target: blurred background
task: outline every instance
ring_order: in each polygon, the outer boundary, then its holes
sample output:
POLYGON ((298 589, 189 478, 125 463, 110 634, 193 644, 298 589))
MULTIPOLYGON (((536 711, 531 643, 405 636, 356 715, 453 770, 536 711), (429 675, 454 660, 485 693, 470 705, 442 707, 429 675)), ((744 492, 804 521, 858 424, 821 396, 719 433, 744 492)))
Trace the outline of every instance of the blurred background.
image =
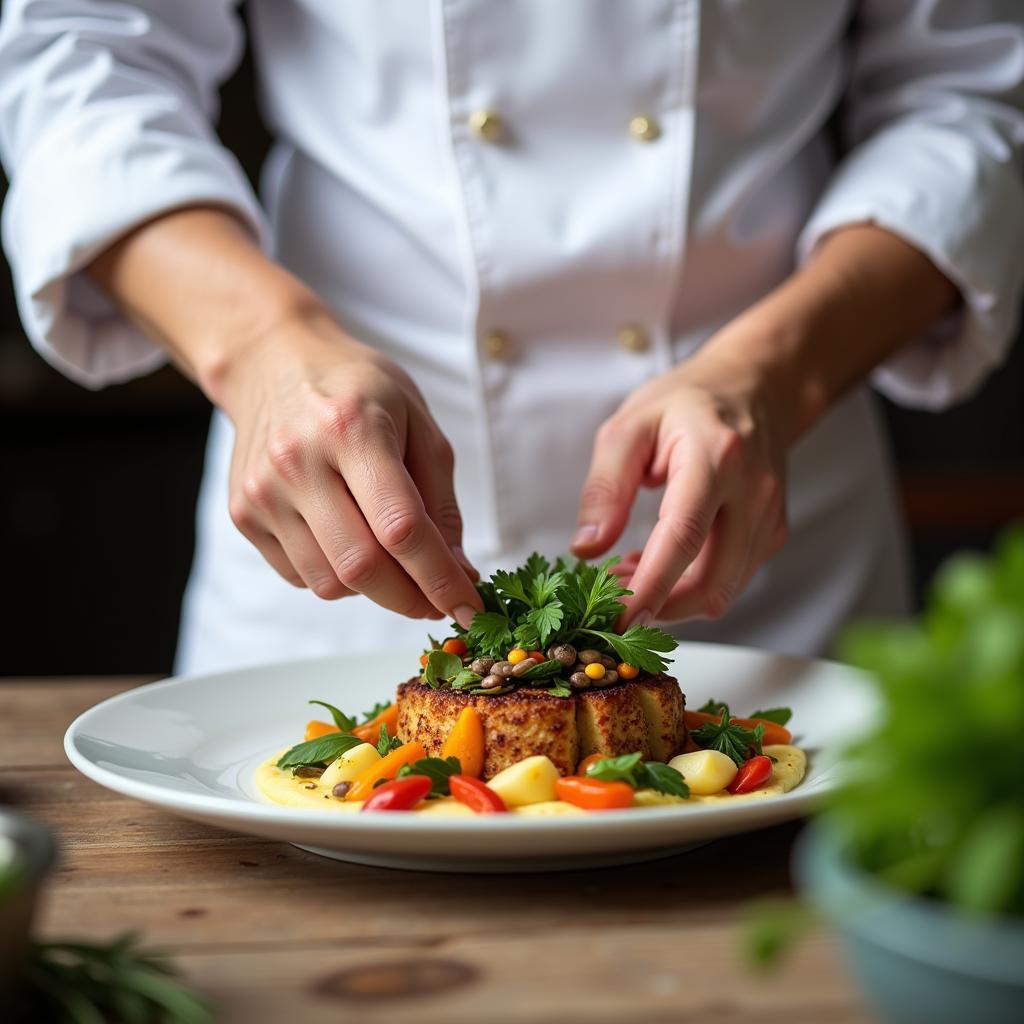
MULTIPOLYGON (((68 382, 35 355, 20 329, 6 267, 0 288, 0 550, 4 587, 0 634, 0 675, 166 673, 172 664, 181 595, 189 569, 193 540, 193 515, 210 409, 202 395, 170 368, 138 381, 93 394, 68 382)), ((883 403, 896 450, 906 512, 912 535, 918 590, 947 552, 964 546, 985 548, 1000 525, 1024 514, 1024 344, 1018 343, 1011 359, 972 401, 940 415, 908 411, 883 403)), ((219 132, 255 180, 268 143, 256 106, 251 62, 247 59, 224 90, 219 132)))

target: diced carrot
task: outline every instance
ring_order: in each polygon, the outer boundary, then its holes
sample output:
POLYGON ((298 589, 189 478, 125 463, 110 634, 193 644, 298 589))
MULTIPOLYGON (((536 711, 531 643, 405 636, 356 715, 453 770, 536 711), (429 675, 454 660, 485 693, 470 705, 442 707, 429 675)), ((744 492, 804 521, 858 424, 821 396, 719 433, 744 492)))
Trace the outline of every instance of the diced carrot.
POLYGON ((580 777, 563 777, 556 782, 556 793, 560 800, 588 810, 603 810, 628 808, 633 805, 634 791, 628 783, 617 781, 612 782, 580 777))
POLYGON ((341 731, 336 725, 319 720, 310 720, 307 724, 303 740, 308 741, 341 731))
POLYGON ((397 737, 398 711, 397 703, 392 703, 380 713, 362 725, 352 730, 353 735, 371 744, 376 744, 379 737, 381 724, 386 725, 389 737, 397 737))
POLYGON ((478 778, 482 776, 484 764, 484 730, 482 720, 478 712, 473 707, 466 707, 461 712, 444 743, 441 753, 442 758, 453 756, 459 758, 462 774, 478 778))
MULTIPOLYGON (((761 719, 750 719, 733 716, 730 720, 731 723, 752 730, 756 725, 764 726, 763 743, 768 744, 789 744, 792 740, 792 735, 789 730, 773 722, 761 719)), ((720 716, 703 712, 686 710, 684 714, 685 723, 688 730, 696 730, 708 722, 719 723, 720 716)))
POLYGON ((420 742, 410 742, 398 748, 374 764, 357 777, 346 794, 346 800, 365 800, 371 795, 378 780, 389 781, 395 778, 403 765, 413 763, 427 756, 425 749, 420 742))

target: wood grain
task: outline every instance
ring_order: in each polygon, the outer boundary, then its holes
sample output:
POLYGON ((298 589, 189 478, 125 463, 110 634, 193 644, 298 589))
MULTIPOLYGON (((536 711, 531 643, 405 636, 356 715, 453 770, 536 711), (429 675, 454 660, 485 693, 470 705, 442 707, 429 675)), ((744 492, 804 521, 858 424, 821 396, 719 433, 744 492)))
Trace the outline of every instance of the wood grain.
POLYGON ((251 1024, 282 1020, 392 1022, 615 1024, 701 1021, 860 1024, 871 1020, 841 971, 832 938, 820 932, 805 942, 787 968, 766 978, 752 973, 740 956, 740 932, 746 905, 758 896, 788 890, 788 856, 797 826, 784 826, 715 843, 681 856, 634 867, 522 876, 458 876, 390 871, 332 862, 279 843, 229 833, 182 820, 101 789, 62 763, 59 738, 78 710, 131 684, 125 681, 0 682, 0 798, 47 822, 59 836, 62 853, 40 921, 43 933, 102 938, 130 929, 143 930, 148 943, 167 950, 193 983, 218 1004, 218 1021, 251 1024))

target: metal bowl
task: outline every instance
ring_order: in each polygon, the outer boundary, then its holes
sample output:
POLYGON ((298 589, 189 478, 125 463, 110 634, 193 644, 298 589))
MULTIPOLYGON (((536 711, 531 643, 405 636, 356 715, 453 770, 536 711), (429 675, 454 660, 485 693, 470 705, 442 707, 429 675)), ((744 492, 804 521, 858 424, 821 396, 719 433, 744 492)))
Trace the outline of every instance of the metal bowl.
POLYGON ((32 923, 42 882, 54 863, 56 848, 51 834, 41 825, 7 809, 0 807, 0 1007, 6 1004, 23 970, 29 947, 32 923))

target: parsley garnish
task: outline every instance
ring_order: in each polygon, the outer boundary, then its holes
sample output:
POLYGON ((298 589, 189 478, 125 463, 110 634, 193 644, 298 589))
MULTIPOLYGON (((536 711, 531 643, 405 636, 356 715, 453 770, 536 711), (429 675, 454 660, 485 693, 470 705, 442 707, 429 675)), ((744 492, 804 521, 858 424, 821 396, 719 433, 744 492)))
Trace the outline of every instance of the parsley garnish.
POLYGON ((719 721, 706 723, 698 729, 690 731, 690 736, 701 748, 717 750, 728 755, 739 767, 751 757, 760 754, 764 728, 761 724, 750 730, 730 721, 729 708, 723 707, 719 721))
POLYGON ((755 711, 749 717, 752 719, 760 719, 784 726, 789 722, 792 716, 792 711, 788 708, 771 708, 773 709, 755 711))
POLYGON ((604 781, 625 781, 634 788, 649 788, 664 793, 684 798, 689 798, 689 790, 681 773, 669 765, 654 761, 643 762, 641 752, 601 760, 590 766, 587 771, 586 776, 604 781))
MULTIPOLYGON (((467 631, 455 626, 455 632, 464 638, 474 656, 503 660, 513 646, 529 650, 544 650, 552 644, 567 643, 580 648, 592 647, 651 674, 664 671, 668 666, 666 655, 676 648, 678 641, 657 627, 633 625, 621 634, 613 628, 625 608, 622 599, 631 593, 610 570, 616 560, 610 559, 598 565, 560 558, 553 564, 535 552, 515 572, 500 570, 477 586, 485 609, 475 615, 467 631)), ((422 680, 433 687, 446 683, 467 690, 477 681, 459 673, 463 666, 441 661, 438 651, 429 651, 422 680)), ((541 685, 562 675, 562 667, 556 662, 544 662, 516 680, 519 685, 541 685)), ((568 691, 568 687, 556 681, 553 692, 568 691)))

